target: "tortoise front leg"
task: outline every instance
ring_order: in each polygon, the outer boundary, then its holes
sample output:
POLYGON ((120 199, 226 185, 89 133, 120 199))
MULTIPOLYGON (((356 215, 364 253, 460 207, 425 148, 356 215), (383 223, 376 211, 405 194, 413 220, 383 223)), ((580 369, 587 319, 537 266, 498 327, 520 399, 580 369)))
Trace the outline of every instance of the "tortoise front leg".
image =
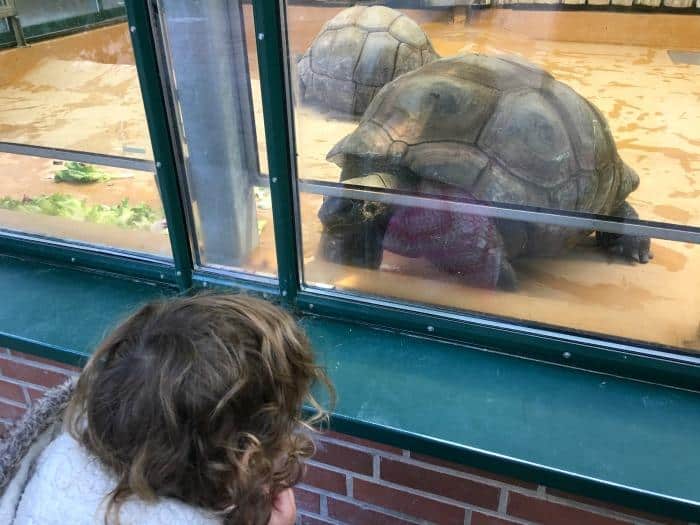
MULTIPOLYGON (((613 253, 618 254, 641 263, 647 263, 653 256, 650 247, 650 238, 645 236, 617 234, 606 232, 596 231, 596 239, 599 246, 613 253)), ((621 206, 612 214, 616 216, 631 219, 638 219, 639 217, 635 209, 628 202, 623 202, 621 206)))

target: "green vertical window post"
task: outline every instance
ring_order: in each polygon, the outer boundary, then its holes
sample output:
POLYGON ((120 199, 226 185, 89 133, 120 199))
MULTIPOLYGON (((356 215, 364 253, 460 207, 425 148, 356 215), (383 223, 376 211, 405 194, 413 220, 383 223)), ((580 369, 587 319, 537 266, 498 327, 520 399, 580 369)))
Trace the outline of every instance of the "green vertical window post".
POLYGON ((169 128, 165 101, 161 83, 154 39, 147 2, 143 0, 127 0, 126 4, 129 27, 154 156, 157 180, 165 212, 176 271, 176 281, 181 290, 191 288, 193 264, 180 189, 177 175, 173 145, 169 128))
POLYGON ((280 4, 275 0, 253 0, 256 38, 264 117, 269 169, 269 178, 273 208, 280 291, 283 301, 294 305, 300 282, 299 262, 297 240, 293 173, 290 146, 290 125, 286 94, 287 88, 284 65, 286 58, 283 37, 280 4))

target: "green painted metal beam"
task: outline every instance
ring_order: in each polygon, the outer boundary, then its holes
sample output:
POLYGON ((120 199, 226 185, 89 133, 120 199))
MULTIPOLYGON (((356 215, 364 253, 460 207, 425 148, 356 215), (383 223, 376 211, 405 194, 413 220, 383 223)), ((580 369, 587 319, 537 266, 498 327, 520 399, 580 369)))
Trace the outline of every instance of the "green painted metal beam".
POLYGON ((278 266, 280 293, 288 304, 294 303, 299 287, 300 279, 296 221, 294 190, 294 179, 290 147, 292 143, 286 95, 288 88, 285 71, 286 60, 280 9, 280 2, 265 0, 253 0, 257 48, 263 106, 265 121, 265 133, 268 157, 270 190, 273 207, 274 225, 278 266))
POLYGON ((300 311, 345 320, 352 320, 392 329, 398 329, 418 335, 476 346, 498 352, 542 360, 557 364, 618 375, 670 386, 700 390, 700 356, 691 354, 684 354, 666 349, 592 337, 544 327, 539 328, 502 319, 397 302, 353 294, 304 289, 297 296, 297 306, 300 311))
POLYGON ((133 48, 156 166, 156 175, 166 217, 176 271, 176 279, 181 289, 188 289, 192 283, 193 259, 187 230, 183 200, 177 174, 174 146, 170 130, 165 98, 163 91, 150 15, 146 2, 135 0, 126 0, 126 7, 133 48))
POLYGON ((111 248, 94 246, 83 243, 71 242, 26 235, 12 232, 0 232, 0 254, 41 261, 88 271, 97 271, 116 274, 143 280, 172 285, 176 283, 176 271, 171 260, 152 258, 145 254, 137 254, 111 248))

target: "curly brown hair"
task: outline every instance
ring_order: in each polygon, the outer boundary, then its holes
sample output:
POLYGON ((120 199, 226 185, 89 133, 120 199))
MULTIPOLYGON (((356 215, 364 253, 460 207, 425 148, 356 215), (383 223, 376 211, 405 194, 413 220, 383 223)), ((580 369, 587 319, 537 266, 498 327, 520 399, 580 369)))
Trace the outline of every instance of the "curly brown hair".
POLYGON ((335 393, 323 369, 317 365, 305 334, 290 315, 270 303, 245 295, 198 295, 151 303, 141 308, 107 337, 91 358, 80 377, 67 414, 68 431, 115 474, 118 482, 110 496, 105 521, 118 517, 120 504, 132 495, 150 502, 159 497, 171 497, 221 514, 224 524, 266 524, 270 516, 272 501, 279 492, 296 484, 302 476, 304 460, 313 455, 312 426, 325 418, 327 414, 311 393, 313 383, 325 388, 331 404, 335 393), (314 415, 306 419, 301 412, 304 402, 314 408, 314 415))

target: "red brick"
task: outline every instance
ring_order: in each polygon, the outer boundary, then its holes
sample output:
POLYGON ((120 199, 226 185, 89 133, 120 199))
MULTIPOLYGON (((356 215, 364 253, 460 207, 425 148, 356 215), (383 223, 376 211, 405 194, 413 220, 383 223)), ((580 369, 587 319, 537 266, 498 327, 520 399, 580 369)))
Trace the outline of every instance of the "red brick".
POLYGON ((297 508, 304 511, 316 513, 320 513, 320 496, 317 494, 295 486, 294 491, 297 508))
POLYGON ((26 408, 18 407, 2 401, 0 399, 0 418, 8 419, 13 420, 18 418, 22 416, 26 410, 26 408))
POLYGON ((485 478, 520 487, 532 490, 537 490, 537 484, 489 472, 479 469, 429 456, 411 452, 410 457, 416 460, 465 473, 485 478))
POLYGON ((398 461, 385 458, 381 458, 380 468, 381 478, 387 481, 468 503, 487 509, 497 510, 500 493, 500 488, 446 474, 398 461))
POLYGON ((615 504, 602 501, 587 497, 547 488, 547 493, 554 496, 605 509, 629 515, 649 521, 666 525, 684 525, 686 522, 660 516, 615 504))
POLYGON ((67 373, 64 373, 45 369, 14 361, 4 356, 0 356, 0 373, 5 376, 36 384, 50 388, 64 382, 68 377, 67 373))
POLYGON ((55 367, 64 369, 68 371, 78 373, 82 370, 80 368, 75 366, 69 365, 53 360, 13 350, 10 353, 16 357, 35 362, 48 365, 55 367))
POLYGON ((372 468, 373 459, 372 455, 366 452, 335 444, 321 441, 318 444, 316 453, 313 459, 317 461, 362 474, 368 475, 372 475, 372 468))
POLYGON ((345 524, 352 525, 409 525, 411 522, 398 518, 357 505, 347 502, 329 498, 328 501, 328 512, 329 516, 345 524))
POLYGON ((26 402, 24 394, 22 387, 13 383, 0 379, 0 397, 21 403, 25 403, 26 402))
POLYGON ((441 502, 360 479, 354 479, 354 498, 372 504, 425 520, 438 522, 442 525, 462 525, 464 520, 465 512, 462 508, 441 502))
POLYGON ((512 521, 507 519, 487 515, 477 512, 472 512, 471 525, 517 525, 517 522, 512 521))
POLYGON ((311 465, 307 465, 305 474, 302 481, 304 483, 311 486, 344 495, 346 495, 346 477, 339 473, 319 467, 311 465))
POLYGON ((329 525, 332 523, 319 518, 305 515, 302 515, 300 521, 300 525, 329 525))
POLYGON ((597 514, 584 510, 516 493, 509 493, 508 514, 512 516, 532 521, 542 525, 559 525, 563 523, 579 525, 615 525, 630 524, 631 522, 597 514))
POLYGON ((381 443, 360 438, 332 431, 328 431, 323 434, 321 438, 327 437, 370 448, 399 455, 402 455, 402 449, 381 443))

